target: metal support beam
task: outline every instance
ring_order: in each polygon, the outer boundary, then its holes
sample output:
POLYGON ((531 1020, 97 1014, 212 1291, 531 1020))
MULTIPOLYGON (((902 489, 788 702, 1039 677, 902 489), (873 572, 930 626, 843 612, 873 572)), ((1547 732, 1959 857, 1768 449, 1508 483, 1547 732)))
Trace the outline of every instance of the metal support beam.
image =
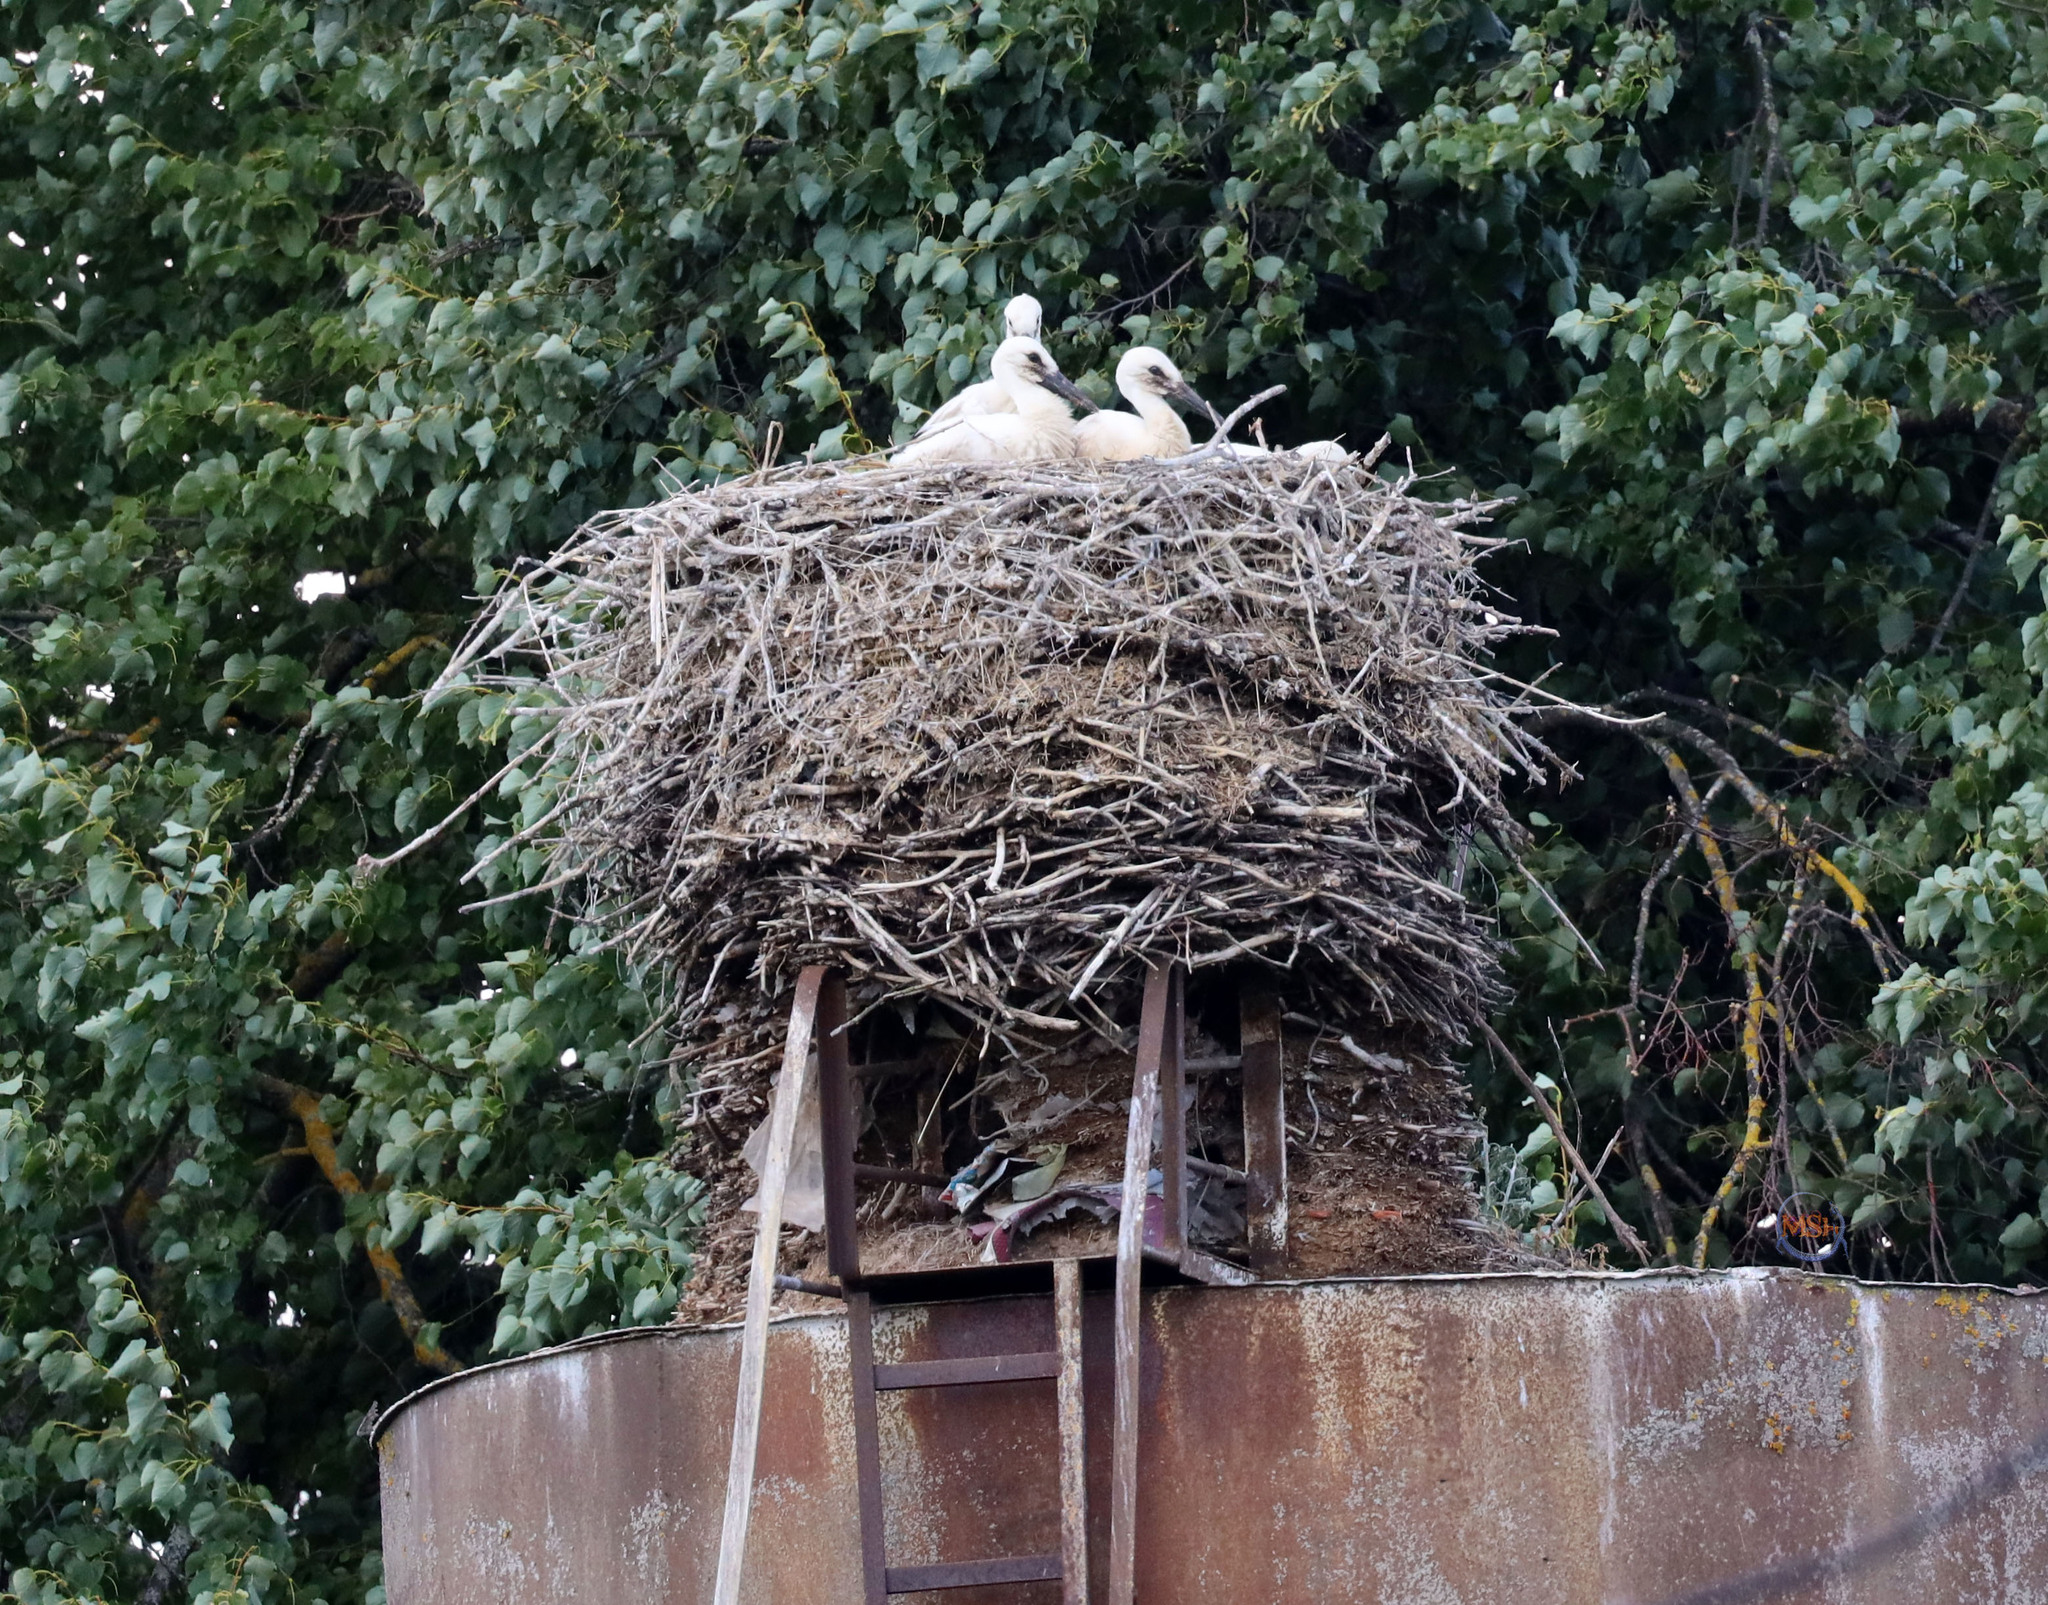
MULTIPOLYGON (((1159 1089, 1161 1137, 1160 1166, 1163 1178, 1162 1233, 1163 1246, 1168 1255, 1179 1256, 1186 1249, 1187 1149, 1187 1091, 1185 1070, 1185 975, 1178 964, 1167 965, 1165 1009, 1157 1044, 1157 1078, 1159 1089)), ((1140 1052, 1146 1051, 1142 1029, 1140 1052)))
POLYGON ((857 1494, 862 1560, 862 1605, 885 1605, 889 1589, 885 1556, 885 1529, 880 1463, 878 1418, 873 1351, 873 1315, 870 1294, 857 1290, 847 1295, 847 1316, 852 1395, 857 1494))
POLYGON ((831 1275, 850 1288, 861 1281, 856 1223, 855 1155, 857 1098, 850 1070, 846 1024, 846 995, 843 977, 834 970, 826 974, 820 991, 816 1027, 820 1083, 820 1115, 827 1265, 831 1275))

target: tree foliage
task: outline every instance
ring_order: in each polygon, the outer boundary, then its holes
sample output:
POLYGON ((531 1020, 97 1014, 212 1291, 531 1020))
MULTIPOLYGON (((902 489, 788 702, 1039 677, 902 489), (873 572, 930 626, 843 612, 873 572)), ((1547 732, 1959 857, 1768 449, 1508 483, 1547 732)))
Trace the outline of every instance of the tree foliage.
MULTIPOLYGON (((755 461, 769 437, 826 455, 883 444, 973 375, 1010 291, 1045 301, 1056 355, 1096 389, 1123 344, 1160 343, 1218 400, 1287 382, 1275 435, 1391 432, 1456 488, 1508 492, 1524 552, 1495 576, 1535 634, 1503 666, 1636 722, 1550 727, 1581 780, 1527 800, 1529 841, 1473 844, 1467 887, 1499 905, 1518 991, 1503 1036, 1554 1087, 1587 1155, 1619 1133, 1607 1188, 1650 1241, 1718 1262, 1763 1251, 1751 1224, 1781 1191, 1825 1190, 1854 1222, 1853 1262, 1905 1274, 2018 1275, 2041 1258, 2048 1177, 2038 1055, 2048 943, 2048 652, 2041 438, 2043 22, 2023 6, 1801 0, 1790 6, 1330 0, 1299 12, 1192 0, 826 0, 602 7, 579 0, 357 0, 344 4, 9 0, 0 10, 0 835, 11 868, 0 914, 0 1542, 7 1600, 379 1598, 366 1410, 450 1366, 668 1313, 688 1272, 694 1188, 668 1158, 677 1113, 642 980, 545 905, 500 901, 539 869, 505 840, 553 806, 534 706, 463 689, 422 700, 484 590, 594 512, 755 461), (433 846, 383 871, 356 865, 437 824, 433 846)), ((1518 1084, 1480 1053, 1473 1068, 1532 1230, 1599 1239, 1518 1084)))

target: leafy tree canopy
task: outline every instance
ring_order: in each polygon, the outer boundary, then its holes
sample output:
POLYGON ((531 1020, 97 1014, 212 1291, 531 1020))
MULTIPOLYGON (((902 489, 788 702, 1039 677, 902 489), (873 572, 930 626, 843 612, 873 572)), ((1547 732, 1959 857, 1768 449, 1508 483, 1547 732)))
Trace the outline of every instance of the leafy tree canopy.
MULTIPOLYGON (((603 6, 572 0, 4 1, 0 79, 0 904, 0 1600, 381 1600, 365 1411, 456 1365, 670 1312, 689 1269, 695 1196, 647 991, 618 958, 539 903, 500 901, 539 872, 507 839, 553 806, 532 706, 460 688, 423 701, 483 591, 594 512, 748 464, 768 437, 828 455, 884 444, 974 374, 1007 293, 1034 290, 1065 369, 1101 380, 1124 344, 1161 343, 1218 400, 1286 382, 1274 436, 1392 433, 1451 488, 1502 493, 1521 549, 1495 576, 1532 634, 1503 667, 1632 722, 1548 726, 1579 782, 1526 796, 1527 841, 1472 844, 1465 885, 1499 906, 1517 985, 1502 1044, 1550 1083, 1611 1196, 1655 1247, 1719 1263, 1764 1252, 1754 1220, 1795 1186, 1826 1193, 1852 1222, 1851 1263, 1900 1275, 2018 1276, 2042 1257, 2048 792, 2042 427, 2044 44, 2041 14, 2021 5, 1802 0, 1763 12, 1702 0, 1249 6, 1192 0, 829 0, 603 6), (381 872, 356 865, 440 824, 432 846, 381 872)), ((1517 1083, 1480 1052, 1494 1202, 1537 1234, 1605 1240, 1517 1083)))

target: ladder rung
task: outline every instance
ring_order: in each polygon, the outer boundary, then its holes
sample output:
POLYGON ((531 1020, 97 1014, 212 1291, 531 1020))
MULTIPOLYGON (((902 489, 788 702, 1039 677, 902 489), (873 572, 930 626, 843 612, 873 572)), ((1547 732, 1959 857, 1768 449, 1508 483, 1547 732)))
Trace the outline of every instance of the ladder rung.
POLYGON ((874 1365, 873 1372, 875 1390, 886 1391, 982 1383, 1018 1381, 1057 1377, 1059 1356, 1053 1351, 1032 1353, 1006 1354, 954 1359, 874 1365))
POLYGON ((887 1568, 885 1588, 889 1595, 997 1584, 1008 1584, 1061 1579, 1064 1572, 1059 1554, 1042 1554, 959 1563, 887 1568))

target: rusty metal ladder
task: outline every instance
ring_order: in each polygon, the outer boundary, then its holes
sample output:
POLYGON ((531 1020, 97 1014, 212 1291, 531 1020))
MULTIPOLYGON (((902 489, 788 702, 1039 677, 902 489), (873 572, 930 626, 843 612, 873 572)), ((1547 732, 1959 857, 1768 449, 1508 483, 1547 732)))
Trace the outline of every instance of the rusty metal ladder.
MULTIPOLYGON (((836 1282, 818 1285, 776 1275, 757 1244, 757 1263, 775 1284, 843 1298, 847 1306, 862 1564, 862 1605, 884 1605, 891 1596, 933 1590, 1060 1580, 1063 1605, 1089 1605, 1079 1260, 1053 1264, 1054 1349, 878 1366, 874 1361, 874 1286, 861 1270, 856 1229, 856 1182, 860 1179, 929 1179, 856 1163, 856 1102, 848 1049, 844 979, 815 965, 801 974, 785 1057, 785 1096, 801 1097, 803 1061, 814 1046, 819 1083, 827 1267, 836 1282), (879 1395, 886 1392, 1047 1379, 1057 1383, 1061 1542, 1058 1552, 902 1567, 887 1564, 879 1434, 879 1395)), ((1191 1249, 1186 1239, 1185 974, 1179 964, 1154 965, 1147 979, 1134 1072, 1115 1260, 1114 1412, 1107 1605, 1133 1605, 1138 1466, 1141 1277, 1145 1260, 1163 1263, 1198 1282, 1243 1284, 1279 1268, 1285 1248, 1285 1138, 1278 1011, 1270 997, 1247 993, 1242 1006, 1245 1133, 1252 1274, 1191 1249), (1155 1120, 1159 1126, 1163 1182, 1157 1241, 1147 1242, 1147 1202, 1155 1120)), ((728 1485, 728 1558, 721 1553, 721 1581, 738 1588, 738 1551, 745 1544, 747 1492, 728 1485)), ((972 1296, 988 1273, 969 1267, 946 1273, 956 1296, 972 1296)), ((734 1475, 752 1481, 751 1443, 743 1471, 736 1451, 734 1475)))
POLYGON ((1085 1451, 1082 1398, 1079 1262, 1063 1259, 1055 1263, 1056 1348, 1048 1351, 878 1365, 873 1358, 873 1304, 869 1292, 847 1292, 863 1578, 862 1605, 881 1605, 888 1597, 922 1591, 1061 1580, 1063 1605, 1087 1605, 1085 1451), (1055 1378, 1058 1390, 1061 1546, 1057 1552, 913 1566, 891 1566, 886 1561, 877 1404, 882 1392, 983 1383, 1008 1383, 1055 1378))
MULTIPOLYGON (((862 1605, 884 1605, 888 1597, 922 1591, 1055 1580, 1063 1583, 1063 1605, 1087 1605, 1085 1442, 1082 1396, 1081 1291, 1078 1261, 1064 1260, 1054 1265, 1055 1348, 1043 1351, 878 1365, 874 1359, 874 1297, 861 1272, 855 1219, 857 1179, 884 1173, 855 1163, 856 1105, 846 1036, 844 982, 833 972, 823 977, 814 1024, 818 1059, 827 1266, 847 1307, 862 1565, 862 1605), (1057 1552, 937 1564, 894 1566, 887 1564, 879 1433, 879 1395, 889 1392, 1054 1379, 1058 1396, 1061 1544, 1057 1552)), ((957 1273, 970 1286, 973 1272, 957 1273)))

